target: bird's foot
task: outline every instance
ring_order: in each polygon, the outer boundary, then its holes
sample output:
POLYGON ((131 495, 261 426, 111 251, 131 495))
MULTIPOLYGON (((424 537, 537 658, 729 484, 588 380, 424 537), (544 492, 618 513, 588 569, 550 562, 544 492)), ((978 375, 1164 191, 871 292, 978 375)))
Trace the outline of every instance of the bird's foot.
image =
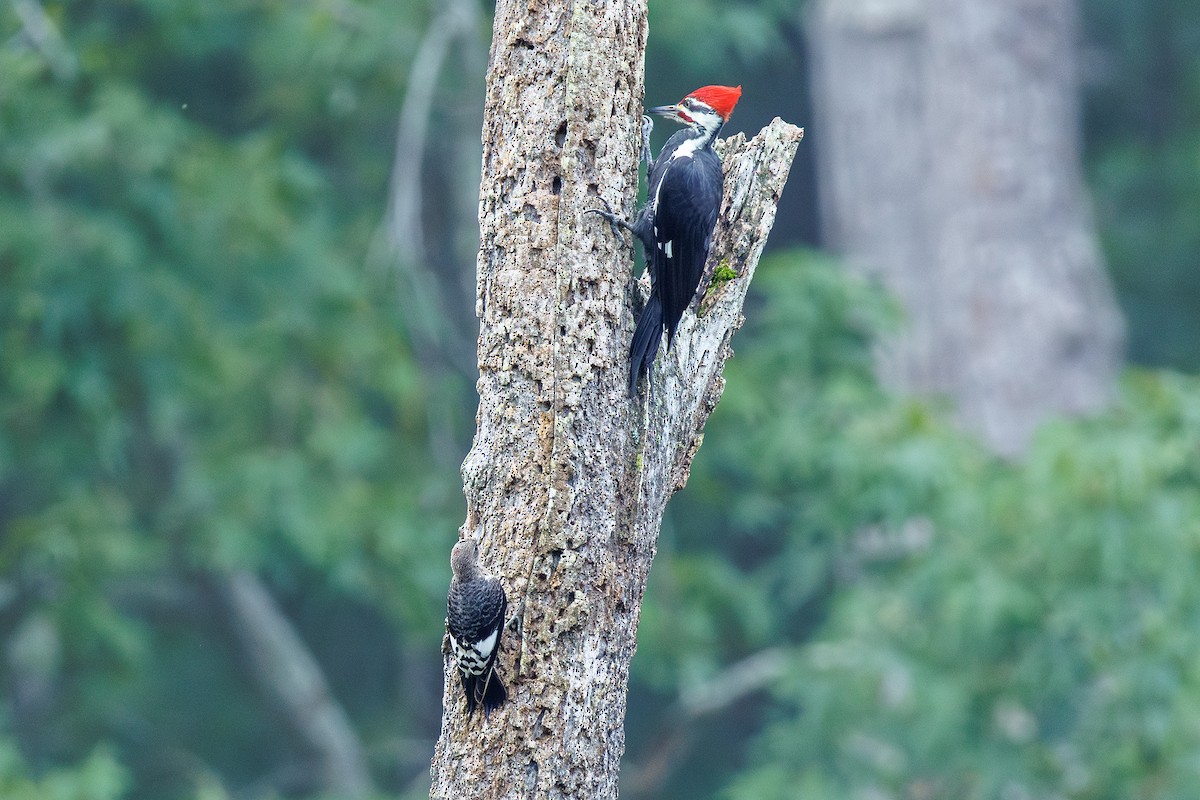
POLYGON ((514 610, 508 621, 504 625, 504 631, 508 632, 510 627, 516 634, 517 640, 521 640, 524 636, 524 603, 525 600, 523 596, 521 601, 514 610))
POLYGON ((523 630, 523 619, 526 602, 523 597, 514 612, 513 616, 507 621, 505 626, 506 630, 511 628, 515 628, 518 638, 521 637, 523 630))
POLYGON ((505 631, 507 632, 509 628, 515 628, 515 634, 517 637, 518 645, 515 649, 516 656, 514 663, 513 674, 518 676, 521 674, 521 670, 525 648, 524 638, 523 640, 524 614, 527 600, 523 597, 515 610, 513 615, 505 624, 505 631))
POLYGON ((651 154, 650 136, 654 126, 653 119, 647 115, 643 115, 641 128, 642 144, 641 156, 643 161, 646 165, 647 175, 652 168, 653 162, 651 154))
POLYGON ((621 231, 622 227, 632 232, 632 226, 613 212, 608 201, 601 197, 600 200, 604 203, 605 209, 586 209, 584 213, 590 213, 598 215, 607 220, 614 234, 622 244, 628 248, 629 244, 621 231))

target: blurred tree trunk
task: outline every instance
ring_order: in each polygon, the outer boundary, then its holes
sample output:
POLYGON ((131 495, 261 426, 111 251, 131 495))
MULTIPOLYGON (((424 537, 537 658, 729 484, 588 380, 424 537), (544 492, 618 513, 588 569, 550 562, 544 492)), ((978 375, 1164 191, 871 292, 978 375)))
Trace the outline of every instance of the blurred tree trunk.
POLYGON ((1121 357, 1123 326, 1103 267, 1081 175, 1075 8, 1070 0, 927 0, 818 0, 811 20, 816 104, 822 124, 821 151, 823 213, 827 241, 845 255, 852 268, 881 279, 900 300, 907 316, 902 329, 880 348, 880 370, 885 380, 902 391, 945 394, 954 400, 960 419, 1000 454, 1020 455, 1037 425, 1051 414, 1095 411, 1108 401, 1121 357))
POLYGON ((626 354, 633 323, 630 305, 631 255, 600 219, 580 212, 601 205, 600 195, 629 214, 636 194, 646 21, 644 0, 612 0, 571 4, 500 1, 496 9, 484 120, 477 287, 479 394, 476 437, 462 469, 469 514, 464 533, 480 539, 482 564, 503 580, 512 610, 520 612, 524 635, 508 632, 499 668, 510 689, 510 702, 492 717, 467 719, 457 676, 447 657, 442 728, 431 767, 433 798, 512 797, 610 798, 616 796, 627 685, 642 597, 665 503, 686 480, 703 425, 724 387, 720 375, 750 280, 802 131, 777 120, 749 144, 741 136, 725 144, 726 199, 715 238, 713 260, 727 261, 739 276, 715 288, 701 319, 686 313, 674 348, 656 372, 653 401, 626 399, 626 354))

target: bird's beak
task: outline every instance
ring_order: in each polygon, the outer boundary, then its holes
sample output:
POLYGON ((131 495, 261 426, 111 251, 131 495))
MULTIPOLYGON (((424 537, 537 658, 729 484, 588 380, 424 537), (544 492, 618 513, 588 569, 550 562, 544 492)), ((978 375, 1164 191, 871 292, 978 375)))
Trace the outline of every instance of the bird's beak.
POLYGON ((668 117, 677 121, 683 121, 680 115, 682 110, 678 103, 673 105, 654 107, 647 110, 651 114, 668 117))

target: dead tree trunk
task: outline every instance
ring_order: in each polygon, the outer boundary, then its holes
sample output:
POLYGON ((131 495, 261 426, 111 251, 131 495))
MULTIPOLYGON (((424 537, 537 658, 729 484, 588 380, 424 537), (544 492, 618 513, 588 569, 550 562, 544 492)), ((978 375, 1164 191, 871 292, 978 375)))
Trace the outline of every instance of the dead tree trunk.
POLYGON ((750 278, 774 218, 774 210, 802 131, 777 120, 748 144, 741 138, 725 143, 726 195, 711 262, 727 262, 738 276, 715 287, 701 319, 686 314, 673 350, 656 371, 653 401, 626 399, 626 355, 633 323, 628 296, 632 258, 602 221, 581 211, 600 205, 599 195, 630 212, 636 191, 646 18, 644 0, 567 4, 502 1, 497 4, 486 99, 478 272, 480 401, 475 441, 463 467, 469 534, 480 538, 482 565, 502 579, 513 609, 523 602, 523 637, 510 634, 499 666, 510 688, 510 703, 488 720, 467 718, 456 674, 447 658, 443 722, 432 765, 433 798, 615 798, 628 676, 644 588, 666 500, 685 482, 704 422, 723 389, 720 375, 750 278))
POLYGON ((823 210, 827 241, 846 256, 851 268, 879 278, 898 296, 907 316, 902 330, 881 347, 882 377, 901 390, 949 395, 962 420, 999 452, 1013 456, 1024 449, 1035 426, 1052 413, 1093 411, 1108 401, 1120 359, 1123 328, 1100 257, 1081 174, 1075 13, 1072 0, 1025 0, 998 3, 987 0, 877 0, 819 0, 811 21, 816 102, 822 126, 821 155, 823 210))

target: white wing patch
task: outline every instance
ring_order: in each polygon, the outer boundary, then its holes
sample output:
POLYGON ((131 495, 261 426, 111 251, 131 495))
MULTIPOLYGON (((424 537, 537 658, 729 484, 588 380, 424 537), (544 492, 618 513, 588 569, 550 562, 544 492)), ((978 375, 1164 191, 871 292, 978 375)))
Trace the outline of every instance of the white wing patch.
POLYGON ((477 643, 463 646, 451 634, 450 639, 452 651, 460 670, 470 675, 481 675, 496 645, 499 631, 495 629, 489 636, 477 643))
POLYGON ((691 157, 695 152, 701 148, 704 137, 700 136, 695 136, 686 140, 672 153, 671 160, 681 157, 691 157))
POLYGON ((498 634, 498 630, 494 630, 490 635, 475 645, 474 648, 479 654, 485 658, 489 657, 493 651, 496 645, 498 634))
POLYGON ((666 257, 669 259, 673 257, 672 245, 672 241, 667 241, 663 247, 666 257))

